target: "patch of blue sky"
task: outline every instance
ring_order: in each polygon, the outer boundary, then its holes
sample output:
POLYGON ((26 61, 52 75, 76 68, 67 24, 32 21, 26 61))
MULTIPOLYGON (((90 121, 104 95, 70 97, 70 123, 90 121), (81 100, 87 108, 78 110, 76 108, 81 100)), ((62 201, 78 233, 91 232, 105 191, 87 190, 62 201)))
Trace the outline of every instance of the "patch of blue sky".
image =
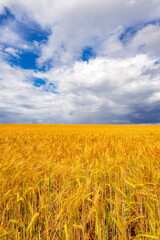
POLYGON ((160 18, 155 20, 149 21, 147 22, 142 24, 144 27, 148 25, 160 25, 160 18))
POLYGON ((135 27, 127 27, 124 31, 124 32, 120 34, 119 39, 124 45, 128 43, 129 40, 133 38, 136 34, 138 32, 139 28, 138 26, 133 26, 135 27))
POLYGON ((31 42, 35 41, 40 42, 44 42, 48 40, 48 36, 50 35, 50 31, 47 29, 48 30, 43 30, 39 25, 34 22, 28 22, 31 24, 27 25, 25 23, 17 21, 16 24, 16 26, 17 30, 22 37, 27 41, 31 42))
POLYGON ((154 65, 159 65, 160 64, 160 60, 156 60, 154 63, 154 65))
POLYGON ((47 79, 35 78, 34 79, 33 77, 32 82, 34 86, 39 88, 41 87, 43 91, 48 92, 50 92, 56 94, 61 94, 57 91, 57 87, 56 84, 52 83, 48 83, 47 79))
POLYGON ((0 25, 5 24, 9 21, 12 20, 12 21, 15 20, 15 16, 10 12, 8 8, 5 7, 3 10, 2 14, 0 14, 0 25))
POLYGON ((61 94, 57 91, 57 87, 56 84, 52 83, 47 83, 45 90, 47 92, 51 92, 55 94, 61 94))
POLYGON ((12 25, 13 29, 17 32, 27 41, 35 41, 39 42, 47 40, 47 39, 50 34, 50 30, 48 29, 43 29, 35 22, 27 19, 29 18, 25 17, 23 18, 26 19, 26 20, 19 22, 9 9, 5 7, 2 14, 0 16, 0 24, 6 24, 10 21, 12 21, 12 25))
POLYGON ((20 53, 18 58, 13 56, 10 56, 10 58, 8 60, 11 66, 18 66, 24 69, 34 69, 32 70, 38 69, 36 62, 36 60, 38 57, 38 55, 36 53, 32 52, 23 52, 21 53, 20 53))
POLYGON ((51 62, 49 61, 44 64, 44 65, 39 67, 36 62, 37 62, 37 58, 40 56, 40 52, 39 45, 43 43, 48 40, 48 36, 50 35, 50 31, 48 29, 46 30, 43 29, 36 23, 27 19, 28 18, 24 16, 25 20, 21 22, 17 21, 16 17, 14 16, 8 8, 5 8, 3 12, 0 16, 0 24, 6 25, 9 24, 9 25, 12 29, 12 31, 16 32, 23 40, 25 44, 29 46, 29 49, 20 49, 18 45, 13 47, 9 42, 7 44, 2 42, 1 45, 1 50, 2 48, 5 54, 5 48, 11 47, 18 51, 19 53, 19 57, 16 57, 11 54, 7 53, 3 56, 6 58, 4 59, 8 61, 10 65, 14 66, 18 66, 24 69, 37 69, 41 71, 45 71, 49 70, 52 66, 51 62), (12 24, 10 26, 10 20, 12 24))
POLYGON ((52 59, 48 59, 48 60, 43 63, 43 64, 39 66, 40 65, 37 65, 37 69, 40 71, 45 72, 49 71, 50 69, 54 67, 53 60, 52 59))
POLYGON ((91 47, 87 47, 82 50, 81 60, 84 61, 88 62, 89 60, 95 58, 96 56, 96 55, 93 48, 91 47))
POLYGON ((19 51, 19 53, 17 53, 17 56, 15 56, 7 52, 5 52, 5 48, 9 47, 6 45, 5 45, 2 52, 6 54, 2 57, 13 67, 15 66, 20 67, 27 70, 37 70, 42 72, 46 72, 51 68, 53 67, 53 64, 51 60, 49 60, 42 65, 40 67, 37 63, 37 59, 39 58, 39 54, 33 51, 23 51, 18 49, 14 49, 19 51))
POLYGON ((37 87, 40 87, 46 85, 46 80, 45 79, 35 78, 33 82, 33 85, 37 87))

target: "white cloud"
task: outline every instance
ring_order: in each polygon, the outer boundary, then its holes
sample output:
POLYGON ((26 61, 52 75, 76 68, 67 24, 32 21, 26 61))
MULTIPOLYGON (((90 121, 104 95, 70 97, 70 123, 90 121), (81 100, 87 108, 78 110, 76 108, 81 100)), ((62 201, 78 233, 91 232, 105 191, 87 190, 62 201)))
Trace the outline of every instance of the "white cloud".
MULTIPOLYGON (((70 123, 133 123, 160 122, 159 102, 160 86, 159 82, 160 76, 159 64, 154 63, 159 60, 159 49, 160 29, 159 25, 149 25, 141 28, 134 37, 132 35, 126 45, 119 39, 120 34, 125 31, 126 26, 134 26, 158 19, 160 14, 160 1, 154 0, 87 0, 68 0, 64 1, 54 0, 30 0, 26 1, 18 0, 3 0, 4 3, 12 12, 16 16, 17 20, 29 25, 32 19, 45 29, 49 29, 51 33, 47 41, 41 45, 35 41, 32 46, 42 49, 38 60, 39 66, 49 59, 54 62, 54 67, 47 72, 24 70, 19 67, 12 67, 0 58, 0 122, 17 122, 70 123), (81 56, 82 49, 87 46, 93 47, 97 55, 95 59, 90 60, 89 63, 75 61, 81 56), (41 78, 47 81, 47 87, 51 82, 56 86, 58 94, 50 91, 46 91, 46 86, 37 87, 33 85, 32 81, 33 77, 41 78)), ((9 43, 11 45, 5 51, 15 56, 17 45, 24 49, 24 45, 31 48, 10 25, 1 26, 1 44, 9 43)), ((2 11, 2 5, 0 5, 0 11, 2 11)))
POLYGON ((11 29, 9 25, 7 26, 2 26, 0 29, 1 33, 1 37, 0 42, 4 44, 9 44, 13 46, 16 46, 21 43, 21 39, 19 35, 13 30, 11 29))
MULTIPOLYGON (((45 73, 17 68, 11 68, 8 64, 1 60, 0 69, 0 111, 1 113, 0 122, 24 122, 65 123, 133 123, 137 120, 140 123, 146 121, 138 116, 143 117, 143 113, 148 107, 154 110, 159 103, 158 97, 160 93, 159 78, 160 77, 159 66, 154 64, 155 60, 144 55, 139 55, 135 57, 124 59, 119 59, 97 58, 88 62, 88 64, 84 62, 77 62, 71 66, 53 69, 45 73), (45 91, 45 86, 35 87, 31 81, 32 77, 43 78, 47 79, 47 84, 52 83, 56 85, 58 94, 49 91, 45 91)), ((150 111, 148 111, 147 122, 150 117, 150 111)))
POLYGON ((71 63, 80 56, 82 48, 88 45, 94 46, 103 43, 110 46, 110 50, 106 45, 106 53, 110 55, 114 55, 121 50, 121 44, 113 37, 108 40, 108 36, 114 32, 119 26, 126 27, 153 20, 159 19, 160 9, 160 2, 156 0, 112 0, 87 0, 89 1, 81 0, 68 0, 64 1, 54 0, 56 1, 48 0, 30 0, 26 1, 20 0, 6 0, 5 5, 9 7, 19 20, 24 21, 24 14, 28 14, 28 19, 32 19, 38 23, 44 28, 48 28, 52 31, 47 44, 42 45, 42 54, 37 63, 41 64, 51 58, 56 63, 60 62, 63 64, 71 63))
POLYGON ((4 10, 5 2, 1 1, 0 2, 0 14, 2 14, 4 10))
POLYGON ((97 55, 100 56, 117 57, 125 56, 126 55, 126 51, 124 45, 123 47, 123 43, 120 41, 119 37, 124 30, 123 27, 119 26, 114 30, 112 34, 110 34, 107 38, 103 40, 101 44, 97 50, 97 55))
MULTIPOLYGON (((50 93, 45 92, 40 88, 35 87, 31 81, 33 77, 34 72, 29 70, 23 70, 19 68, 14 68, 10 66, 2 60, 0 62, 0 73, 1 71, 0 78, 0 122, 37 122, 41 119, 47 122, 47 120, 50 116, 52 112, 51 108, 53 107, 55 113, 51 116, 57 115, 56 109, 55 95, 50 93), (52 106, 52 102, 55 104, 52 106), (45 115, 45 120, 44 118, 45 115)), ((60 107, 57 111, 59 112, 60 107)))
POLYGON ((134 38, 130 45, 130 47, 132 51, 135 50, 137 51, 138 50, 142 52, 142 51, 148 53, 148 54, 157 55, 159 56, 160 52, 160 44, 159 46, 160 40, 160 25, 149 25, 138 31, 138 32, 134 38))
POLYGON ((5 47, 5 52, 17 58, 19 58, 19 54, 22 52, 14 48, 8 47, 6 49, 5 47))
MULTIPOLYGON (((0 25, 0 31, 1 35, 0 40, 0 45, 3 46, 7 46, 10 50, 12 47, 12 53, 14 48, 17 49, 28 50, 32 50, 34 46, 27 42, 21 35, 18 31, 17 31, 14 20, 13 22, 10 21, 6 23, 8 24, 4 24, 0 25)), ((16 49, 15 51, 17 51, 16 49)))

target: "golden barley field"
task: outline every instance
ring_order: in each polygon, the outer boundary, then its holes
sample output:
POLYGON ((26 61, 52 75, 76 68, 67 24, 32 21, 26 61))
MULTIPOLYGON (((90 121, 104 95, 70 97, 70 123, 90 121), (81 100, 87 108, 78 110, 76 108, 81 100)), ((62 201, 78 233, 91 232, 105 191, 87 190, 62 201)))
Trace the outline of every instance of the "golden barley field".
POLYGON ((108 125, 104 126, 100 125, 6 125, 0 124, 0 239, 27 240, 85 240, 89 239, 98 240, 103 240, 160 239, 160 126, 117 126, 108 125))

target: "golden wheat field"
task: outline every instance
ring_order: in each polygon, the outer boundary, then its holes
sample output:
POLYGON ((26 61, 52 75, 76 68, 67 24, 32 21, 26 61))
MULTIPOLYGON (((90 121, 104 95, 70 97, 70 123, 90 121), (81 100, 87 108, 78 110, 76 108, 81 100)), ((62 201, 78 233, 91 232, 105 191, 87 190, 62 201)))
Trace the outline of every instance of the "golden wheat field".
POLYGON ((53 239, 60 240, 85 240, 90 239, 101 240, 160 239, 160 126, 112 126, 90 125, 0 125, 0 239, 27 240, 49 240, 53 239))

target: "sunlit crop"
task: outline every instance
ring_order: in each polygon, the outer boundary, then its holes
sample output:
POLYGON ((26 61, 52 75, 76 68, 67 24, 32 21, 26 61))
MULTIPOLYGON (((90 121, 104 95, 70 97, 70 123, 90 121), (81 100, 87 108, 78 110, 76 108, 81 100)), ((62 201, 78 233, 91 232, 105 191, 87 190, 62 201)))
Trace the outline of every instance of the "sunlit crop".
POLYGON ((0 239, 27 240, 34 239, 49 240, 53 239, 74 240, 84 240, 88 239, 103 240, 160 239, 160 126, 121 126, 81 125, 0 125, 0 239))

